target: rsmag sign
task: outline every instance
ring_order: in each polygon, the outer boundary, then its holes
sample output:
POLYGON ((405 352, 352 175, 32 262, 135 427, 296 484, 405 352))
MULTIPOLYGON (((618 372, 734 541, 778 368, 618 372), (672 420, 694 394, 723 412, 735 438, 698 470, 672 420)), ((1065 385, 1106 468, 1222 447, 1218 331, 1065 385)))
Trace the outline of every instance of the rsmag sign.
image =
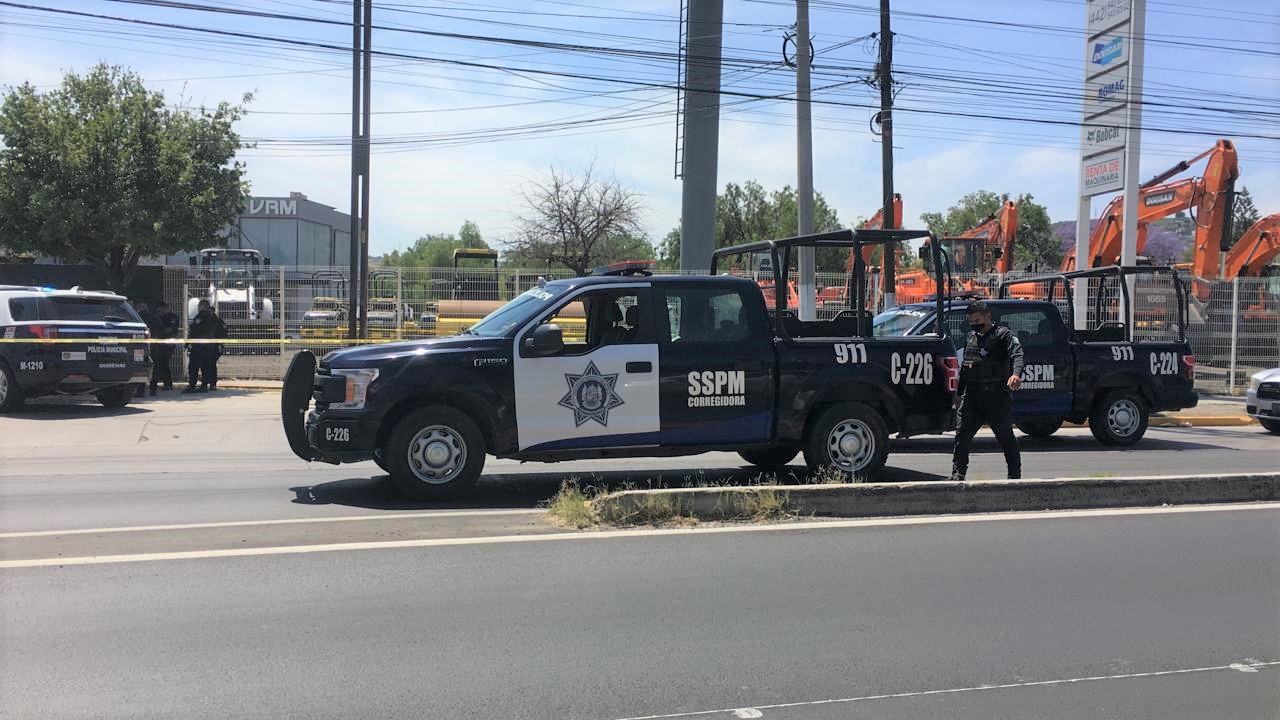
POLYGON ((1121 190, 1124 186, 1124 151, 1113 151, 1104 155, 1084 160, 1082 164, 1082 186, 1084 194, 1088 196, 1121 190))
POLYGON ((1084 117, 1090 118, 1123 106, 1127 102, 1129 93, 1127 71, 1127 67, 1117 67, 1096 77, 1087 80, 1085 84, 1084 117))
POLYGON ((1091 37, 1115 27, 1130 20, 1131 12, 1131 0, 1089 0, 1086 11, 1087 15, 1087 35, 1091 37))

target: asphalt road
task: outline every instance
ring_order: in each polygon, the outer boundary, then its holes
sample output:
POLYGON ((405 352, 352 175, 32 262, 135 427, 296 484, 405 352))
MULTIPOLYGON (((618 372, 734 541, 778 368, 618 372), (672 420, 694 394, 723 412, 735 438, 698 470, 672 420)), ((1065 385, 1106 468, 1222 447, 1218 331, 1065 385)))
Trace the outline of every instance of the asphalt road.
POLYGON ((765 530, 728 528, 430 547, 0 569, 0 715, 17 718, 119 717, 426 718, 770 718, 1275 718, 1280 695, 1280 505, 1084 512, 1062 517, 1008 515, 906 523, 891 520, 765 530))
MULTIPOLYGON (((569 478, 607 487, 757 479, 758 473, 733 453, 710 453, 689 457, 531 464, 489 459, 479 490, 471 497, 447 503, 426 504, 403 501, 393 493, 383 473, 371 462, 339 466, 304 463, 289 453, 278 420, 278 393, 225 393, 214 396, 169 396, 112 412, 91 404, 40 402, 21 415, 0 419, 3 438, 20 440, 0 444, 0 533, 417 513, 534 509, 569 478)), ((1052 477, 1276 471, 1280 439, 1256 427, 1151 429, 1139 446, 1125 450, 1104 449, 1086 430, 1065 430, 1046 440, 1022 437, 1026 477, 1052 477)), ((895 441, 885 480, 943 479, 950 472, 950 436, 895 441)), ((969 479, 996 479, 1004 476, 1003 459, 993 438, 985 430, 979 435, 969 479)), ((804 471, 798 458, 792 470, 804 471)))

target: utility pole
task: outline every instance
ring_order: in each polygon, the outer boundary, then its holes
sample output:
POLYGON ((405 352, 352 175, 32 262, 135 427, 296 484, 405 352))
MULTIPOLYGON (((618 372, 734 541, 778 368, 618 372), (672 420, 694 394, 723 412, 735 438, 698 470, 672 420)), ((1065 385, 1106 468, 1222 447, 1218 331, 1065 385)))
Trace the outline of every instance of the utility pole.
MULTIPOLYGON (((892 35, 890 27, 890 0, 880 0, 879 62, 877 72, 881 98, 880 123, 881 127, 883 214, 882 227, 887 228, 899 224, 901 219, 894 217, 894 209, 892 108, 893 96, 891 69, 892 63, 892 35)), ((896 306, 895 288, 896 284, 896 244, 883 246, 883 290, 886 310, 896 306)))
POLYGON ((686 272, 708 272, 715 243, 718 148, 721 78, 723 0, 689 0, 687 30, 683 49, 687 71, 684 92, 682 153, 681 157, 682 199, 680 270, 686 272))
MULTIPOLYGON (((797 0, 796 39, 796 96, 798 188, 797 193, 798 235, 808 235, 814 232, 813 211, 813 162, 810 81, 811 48, 809 26, 809 0, 797 0)), ((801 247, 798 253, 798 286, 799 304, 798 313, 800 320, 816 320, 815 257, 815 247, 801 247)))
POLYGON ((367 324, 368 224, 369 206, 371 57, 372 0, 352 0, 353 10, 351 189, 350 218, 350 272, 348 306, 348 338, 364 337, 367 324))

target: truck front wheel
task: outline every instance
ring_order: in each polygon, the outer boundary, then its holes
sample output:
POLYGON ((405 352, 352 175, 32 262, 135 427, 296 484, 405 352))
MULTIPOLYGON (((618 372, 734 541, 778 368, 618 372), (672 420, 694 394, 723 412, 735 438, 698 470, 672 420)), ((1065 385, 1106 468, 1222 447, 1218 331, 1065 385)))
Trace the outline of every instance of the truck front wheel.
POLYGON ((388 438, 380 458, 398 491, 408 497, 420 500, 437 500, 456 496, 473 486, 482 471, 485 452, 484 439, 475 423, 466 414, 447 406, 438 405, 425 407, 408 414, 395 427, 388 438))
POLYGON ((1261 426, 1270 433, 1280 435, 1280 420, 1260 419, 1261 426))
POLYGON ((4 362, 0 362, 0 413, 14 412, 22 406, 24 399, 21 391, 12 372, 4 362))
POLYGON ((1055 420, 1042 420, 1026 421, 1017 423, 1017 428, 1025 434, 1032 437, 1041 438, 1046 438, 1051 436, 1061 428, 1062 424, 1062 419, 1055 420))
POLYGON ((1095 438, 1104 445, 1121 446, 1133 445, 1142 438, 1148 427, 1149 414, 1144 400, 1134 392, 1126 390, 1111 390, 1095 406, 1089 420, 1090 429, 1095 438))
POLYGON ((822 412, 810 427, 805 450, 806 463, 811 470, 831 466, 844 473, 863 475, 871 475, 881 471, 887 459, 889 441, 886 423, 873 408, 859 402, 848 402, 835 405, 822 412))
POLYGON ((763 469, 776 469, 787 465, 798 454, 799 450, 793 447, 781 446, 758 450, 743 450, 738 453, 746 462, 763 469))
POLYGON ((126 385, 108 389, 98 393, 96 396, 100 403, 107 408, 121 408, 126 406, 135 396, 136 390, 134 385, 126 385))

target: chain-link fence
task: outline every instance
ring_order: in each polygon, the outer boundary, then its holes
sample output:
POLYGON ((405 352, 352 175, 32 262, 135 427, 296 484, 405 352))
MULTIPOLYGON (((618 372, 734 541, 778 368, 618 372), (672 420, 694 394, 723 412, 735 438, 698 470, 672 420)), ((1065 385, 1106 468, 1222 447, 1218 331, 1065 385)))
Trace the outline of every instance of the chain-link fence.
MULTIPOLYGON (((347 268, 270 266, 248 272, 218 272, 203 268, 172 266, 164 268, 164 297, 175 313, 189 322, 200 299, 210 299, 230 329, 220 366, 222 376, 240 379, 278 379, 294 353, 305 348, 321 354, 350 344, 348 306, 350 285, 347 268)), ((367 299, 367 331, 360 343, 455 335, 511 298, 536 285, 539 277, 550 280, 573 275, 563 269, 489 268, 380 268, 370 272, 367 299)), ((1239 392, 1257 369, 1280 366, 1280 276, 1209 282, 1185 282, 1192 301, 1187 333, 1197 359, 1197 386, 1207 393, 1239 392)), ((1177 337, 1176 294, 1169 276, 1140 276, 1133 289, 1135 340, 1169 340, 1177 337)), ((1087 300, 1090 328, 1101 328, 1122 320, 1118 280, 1093 278, 1087 300)), ((842 273, 818 273, 815 282, 817 316, 824 320, 851 309, 849 275, 842 273)), ((722 262, 716 272, 752 277, 762 286, 771 307, 774 301, 773 272, 762 256, 722 262)), ((898 276, 897 303, 922 302, 938 291, 931 274, 907 271, 898 276)), ((1000 277, 984 275, 956 275, 947 291, 978 296, 995 296, 1000 277)), ((862 288, 868 310, 881 311, 885 299, 878 270, 871 270, 862 288)), ((1010 296, 1045 299, 1046 283, 1030 283, 1010 288, 1010 296)), ((789 308, 798 306, 797 277, 792 271, 785 291, 789 308)), ((1066 312, 1065 292, 1059 288, 1052 299, 1066 312)), ((185 358, 178 352, 174 358, 175 373, 185 370, 185 358)), ((1029 277, 1026 273, 1010 273, 1002 279, 1029 277)))

